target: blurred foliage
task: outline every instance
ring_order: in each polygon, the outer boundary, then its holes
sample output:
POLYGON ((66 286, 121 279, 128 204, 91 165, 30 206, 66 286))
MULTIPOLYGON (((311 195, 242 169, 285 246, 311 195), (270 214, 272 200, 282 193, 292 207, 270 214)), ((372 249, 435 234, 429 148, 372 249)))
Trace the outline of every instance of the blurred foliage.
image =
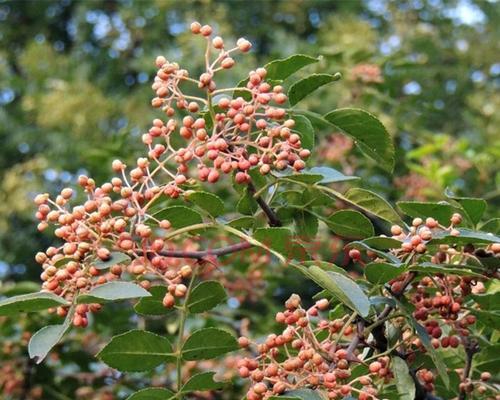
MULTIPOLYGON (((364 186, 373 188, 391 199, 441 200, 446 187, 463 196, 482 196, 489 201, 488 217, 495 217, 495 207, 499 205, 500 162, 499 118, 500 96, 500 8, 495 1, 469 0, 422 0, 400 1, 378 0, 311 0, 237 1, 125 0, 61 1, 0 1, 0 234, 0 281, 36 280, 40 271, 33 259, 35 252, 47 246, 49 238, 36 232, 31 200, 36 192, 54 192, 72 183, 81 172, 89 173, 99 182, 111 175, 110 163, 116 156, 125 161, 136 159, 141 147, 139 137, 156 114, 149 106, 155 55, 162 54, 195 72, 202 44, 189 39, 186 29, 194 19, 211 24, 227 39, 245 36, 254 43, 252 55, 241 60, 227 76, 227 80, 237 84, 247 71, 273 58, 282 58, 297 52, 324 57, 314 68, 319 72, 342 72, 343 80, 321 90, 320 96, 308 98, 301 107, 323 113, 338 107, 361 107, 378 116, 385 124, 397 143, 398 158, 394 175, 389 175, 366 158, 356 157, 357 151, 348 140, 330 132, 321 132, 317 157, 324 163, 362 177, 364 186)), ((300 291, 292 274, 269 281, 267 289, 273 296, 262 296, 254 310, 241 311, 244 317, 267 314, 264 309, 275 307, 269 299, 284 299, 291 290, 300 291)), ((88 371, 93 361, 86 355, 77 370, 88 371)), ((21 337, 23 328, 13 332, 0 332, 16 341, 21 337)), ((105 335, 120 332, 119 326, 112 326, 105 335)), ((64 349, 66 356, 82 349, 64 349)), ((74 398, 69 385, 64 396, 74 398)), ((260 327, 264 332, 272 322, 268 321, 260 327)))

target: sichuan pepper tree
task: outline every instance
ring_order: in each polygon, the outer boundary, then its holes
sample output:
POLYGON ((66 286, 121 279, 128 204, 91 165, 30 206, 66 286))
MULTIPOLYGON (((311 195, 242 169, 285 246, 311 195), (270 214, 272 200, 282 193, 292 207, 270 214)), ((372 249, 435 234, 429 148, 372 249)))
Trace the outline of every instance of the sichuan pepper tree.
POLYGON ((150 130, 141 137, 147 152, 130 168, 117 159, 111 164, 115 177, 101 186, 88 176, 78 177, 85 198, 66 187, 54 198, 42 193, 35 198, 40 231, 53 227, 58 243, 35 256, 42 267, 42 291, 11 297, 0 302, 0 316, 47 309, 61 318, 60 324, 46 326, 30 337, 29 354, 39 364, 70 329, 92 329, 92 317, 110 302, 135 299, 134 311, 142 315, 163 316, 169 312, 176 314, 175 332, 160 335, 140 328, 115 336, 96 354, 99 360, 122 373, 149 371, 163 365, 169 387, 148 387, 129 395, 129 400, 183 398, 198 392, 224 389, 230 395, 229 383, 214 379, 213 371, 186 372, 195 364, 235 351, 239 358, 234 367, 247 382, 247 400, 278 398, 321 399, 357 398, 362 400, 375 399, 497 398, 497 383, 488 370, 494 365, 498 321, 498 274, 500 239, 496 234, 498 220, 480 223, 486 204, 482 199, 456 197, 450 192, 442 203, 398 202, 403 218, 385 199, 370 191, 350 184, 359 180, 327 167, 312 166, 314 158, 314 131, 329 126, 351 136, 361 151, 389 172, 394 168, 394 150, 389 133, 373 115, 358 109, 336 109, 323 116, 295 106, 318 88, 340 79, 338 74, 312 74, 289 84, 291 75, 320 59, 304 55, 293 55, 252 71, 236 87, 218 88, 217 77, 235 64, 234 54, 249 52, 252 43, 242 38, 229 49, 221 38, 212 34, 212 27, 194 22, 190 31, 206 39, 205 70, 196 78, 176 63, 157 56, 152 103, 164 116, 153 121, 150 130), (319 288, 313 300, 292 295, 275 317, 280 329, 263 338, 234 332, 234 324, 189 329, 189 320, 197 319, 225 301, 232 284, 220 277, 220 268, 232 268, 236 256, 256 261, 261 254, 269 268, 291 268, 303 273, 303 284, 319 288), (321 257, 316 244, 333 233, 345 240, 347 253, 355 268, 349 272, 321 257), (215 193, 230 187, 237 200, 230 204, 215 193))

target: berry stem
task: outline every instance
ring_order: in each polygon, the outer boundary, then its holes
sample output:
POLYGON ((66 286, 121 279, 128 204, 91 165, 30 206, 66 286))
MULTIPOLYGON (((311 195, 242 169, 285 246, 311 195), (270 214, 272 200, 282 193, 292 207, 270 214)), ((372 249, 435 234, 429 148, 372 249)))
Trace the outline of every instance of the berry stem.
POLYGON ((184 302, 180 310, 180 317, 178 337, 177 341, 176 358, 176 375, 177 398, 182 399, 180 392, 182 385, 182 348, 184 343, 185 325, 187 318, 188 314, 188 310, 187 306, 193 285, 196 277, 196 273, 197 269, 195 268, 190 279, 186 293, 184 302))
MULTIPOLYGON (((218 248, 196 251, 170 250, 166 250, 157 252, 152 251, 146 251, 147 256, 152 256, 156 254, 162 256, 166 257, 179 258, 188 258, 201 260, 209 256, 215 256, 217 257, 222 256, 251 248, 253 245, 245 240, 235 244, 222 247, 218 248)), ((140 256, 145 253, 141 251, 136 253, 140 256)))

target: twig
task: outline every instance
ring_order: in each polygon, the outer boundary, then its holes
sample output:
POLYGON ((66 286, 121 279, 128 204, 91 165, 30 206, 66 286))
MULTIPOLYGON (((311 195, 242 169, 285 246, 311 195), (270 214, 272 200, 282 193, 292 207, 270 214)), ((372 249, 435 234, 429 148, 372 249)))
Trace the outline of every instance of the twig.
MULTIPOLYGON (((266 216, 268 220, 271 227, 279 227, 283 225, 280 220, 272 208, 258 195, 255 199, 259 206, 262 210, 266 216)), ((249 192, 253 197, 256 193, 256 189, 252 182, 248 182, 248 188, 249 192)))
POLYGON ((476 340, 466 339, 464 345, 466 356, 466 361, 463 373, 463 377, 462 382, 466 385, 460 386, 460 392, 458 400, 465 400, 467 397, 467 383, 468 383, 472 368, 472 361, 473 357, 479 350, 479 346, 476 340))
MULTIPOLYGON (((202 250, 198 251, 170 250, 165 250, 157 252, 151 251, 147 251, 146 253, 148 257, 154 257, 155 254, 166 257, 179 258, 188 258, 201 260, 211 256, 219 257, 222 256, 251 248, 253 246, 250 242, 244 241, 235 244, 213 249, 202 250)), ((139 255, 144 255, 144 251, 137 251, 136 253, 139 255)))

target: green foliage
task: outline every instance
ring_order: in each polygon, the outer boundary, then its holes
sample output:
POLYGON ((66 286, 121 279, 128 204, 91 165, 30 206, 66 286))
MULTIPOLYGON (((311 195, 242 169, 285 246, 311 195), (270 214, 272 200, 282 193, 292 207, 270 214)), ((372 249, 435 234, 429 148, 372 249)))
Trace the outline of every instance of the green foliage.
MULTIPOLYGON (((230 1, 191 3, 174 2, 91 3, 53 2, 0 4, 5 20, 0 29, 1 126, 0 131, 0 295, 0 338, 4 346, 0 358, 22 378, 6 400, 36 398, 30 389, 43 388, 43 398, 106 398, 107 393, 128 400, 190 398, 193 392, 226 389, 229 385, 207 369, 232 377, 232 353, 241 348, 232 332, 264 340, 277 327, 274 316, 290 293, 298 292, 309 306, 312 300, 328 299, 330 309, 318 312, 330 324, 351 318, 353 334, 336 339, 335 348, 348 349, 361 330, 360 358, 348 367, 353 379, 368 374, 365 361, 387 354, 393 379, 386 385, 374 375, 380 398, 412 400, 422 387, 412 374, 423 367, 437 374, 434 393, 441 398, 459 398, 461 377, 453 370, 464 369, 466 343, 481 342, 473 354, 470 375, 476 386, 470 400, 484 396, 477 391, 482 371, 498 375, 498 255, 492 247, 500 243, 498 209, 498 106, 498 42, 495 28, 500 20, 498 12, 489 2, 466 2, 485 18, 471 26, 453 17, 456 3, 409 5, 385 2, 381 13, 369 2, 280 1, 233 5, 230 1), (228 36, 227 49, 243 34, 255 43, 249 57, 222 74, 217 89, 230 86, 229 96, 252 98, 243 88, 248 82, 247 71, 264 63, 269 83, 284 85, 291 108, 286 110, 303 148, 312 151, 306 167, 300 173, 290 168, 260 176, 257 166, 248 171, 256 190, 223 178, 214 186, 189 181, 181 185, 183 192, 177 200, 161 195, 151 203, 152 218, 145 219, 155 237, 165 240, 165 249, 180 248, 199 254, 192 258, 170 260, 157 277, 133 272, 135 258, 150 266, 157 254, 122 250, 108 237, 103 245, 113 251, 106 262, 93 255, 61 257, 53 264, 59 272, 75 261, 98 271, 90 284, 69 300, 46 291, 31 293, 41 271, 31 259, 38 249, 49 246, 46 234, 33 234, 33 192, 57 192, 81 173, 90 173, 99 185, 111 176, 110 161, 119 156, 131 167, 140 153, 137 137, 148 130, 148 121, 159 116, 147 106, 154 74, 153 57, 161 53, 188 69, 195 80, 204 69, 203 48, 184 31, 195 14, 228 36), (412 219, 432 217, 448 228, 453 213, 460 213, 464 221, 452 229, 435 228, 423 251, 402 251, 411 238, 412 219), (451 290, 462 306, 457 324, 439 317, 448 309, 443 306, 422 320, 415 315, 422 305, 415 300, 417 290, 425 291, 425 299, 434 299, 451 290), (105 305, 86 322, 92 334, 72 327, 79 306, 91 306, 105 305), (175 289, 168 282, 186 264, 194 273, 181 275, 187 291, 166 306, 175 289), (99 346, 98 360, 119 371, 146 374, 99 375, 94 356, 99 346), (249 244, 250 250, 213 255, 212 249, 234 246, 234 239, 249 244), (428 330, 430 320, 439 320, 444 335, 437 340, 428 330), (459 348, 445 347, 440 339, 460 335, 459 348), (388 237, 391 225, 402 227, 404 236, 388 237), (388 348, 384 349, 375 337, 381 326, 388 348), (469 315, 478 321, 463 329, 459 324, 469 315), (27 332, 35 332, 28 344, 29 355, 39 366, 26 359, 27 332), (173 227, 165 233, 156 225, 166 219, 173 227), (457 291, 463 282, 471 282, 469 295, 457 291), (46 314, 18 317, 19 313, 49 310, 46 314), (411 281, 400 294, 395 288, 410 276, 411 281), (92 377, 89 384, 78 380, 82 372, 92 377), (351 249, 360 250, 359 259, 348 258, 351 249), (115 264, 124 267, 120 276, 112 273, 115 264), (453 286, 438 286, 449 276, 453 286), (66 317, 62 324, 55 324, 58 315, 66 317), (95 284, 104 276, 109 283, 95 284)), ((308 384, 269 398, 315 400, 327 398, 318 385, 308 384)), ((229 400, 243 397, 247 385, 238 378, 219 397, 229 400)), ((194 113, 212 129, 219 107, 194 113)), ((275 358, 280 362, 297 354, 291 344, 275 358)), ((179 149, 182 145, 174 133, 168 146, 179 149)), ((135 221, 126 232, 139 241, 135 221)), ((83 203, 89 194, 78 193, 72 201, 83 203)), ((196 97, 200 92, 194 87, 185 92, 196 97)), ((354 391, 344 399, 355 399, 359 392, 354 391)), ((214 105, 225 92, 217 92, 214 105)), ((314 343, 324 340, 319 332, 314 343)))

